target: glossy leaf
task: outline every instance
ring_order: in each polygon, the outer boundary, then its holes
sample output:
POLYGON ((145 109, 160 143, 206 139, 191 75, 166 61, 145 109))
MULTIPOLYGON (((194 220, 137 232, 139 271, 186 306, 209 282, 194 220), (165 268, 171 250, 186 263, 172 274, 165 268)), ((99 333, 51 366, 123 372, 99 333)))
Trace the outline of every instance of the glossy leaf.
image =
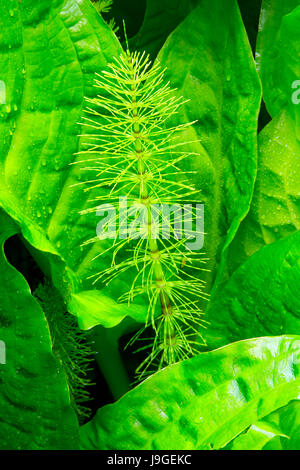
MULTIPOLYGON (((3 252, 4 242, 12 235, 16 233, 16 228, 9 219, 1 211, 0 216, 0 237, 1 245, 0 268, 0 335, 1 345, 5 350, 4 361, 0 361, 0 449, 13 450, 76 449, 78 445, 78 421, 70 403, 69 391, 64 373, 60 364, 53 356, 48 326, 44 314, 36 300, 32 297, 28 284, 20 273, 7 262, 3 252)), ((3 359, 3 350, 1 355, 3 359)))
POLYGON ((208 353, 202 353, 196 357, 168 367, 150 377, 114 404, 103 407, 90 422, 81 428, 81 449, 164 449, 218 449, 223 447, 240 433, 273 411, 283 406, 299 396, 300 386, 299 364, 300 354, 300 337, 285 337, 261 338, 238 342, 208 353))
POLYGON ((298 334, 300 326, 300 300, 299 295, 300 273, 300 230, 292 235, 263 248, 256 253, 237 269, 225 286, 219 290, 218 294, 209 306, 206 319, 210 322, 205 337, 209 348, 212 349, 233 341, 258 336, 288 334, 298 334))
POLYGON ((264 2, 261 20, 261 29, 258 42, 260 73, 263 85, 263 97, 273 118, 260 134, 258 141, 258 172, 250 212, 243 222, 233 243, 229 258, 228 269, 230 274, 248 257, 263 246, 288 235, 300 229, 300 197, 299 192, 300 170, 300 162, 299 158, 300 150, 300 103, 300 81, 297 88, 292 88, 292 84, 300 78, 300 63, 298 59, 300 52, 300 6, 293 8, 297 2, 293 1, 281 2, 277 0, 264 2))
POLYGON ((187 142, 194 141, 186 147, 191 151, 201 153, 186 167, 187 171, 195 171, 194 182, 196 186, 202 193, 200 197, 205 206, 205 236, 204 249, 210 260, 207 267, 212 271, 206 275, 209 290, 216 275, 216 267, 221 263, 218 275, 221 279, 223 266, 227 255, 227 250, 239 226, 249 209, 256 170, 256 137, 257 117, 260 101, 260 87, 248 41, 236 2, 215 0, 208 2, 201 2, 169 37, 158 57, 163 66, 167 67, 167 76, 178 89, 178 93, 188 100, 183 110, 176 119, 176 123, 198 120, 184 136, 187 142))
POLYGON ((300 152, 300 144, 297 135, 297 124, 288 111, 284 111, 277 117, 259 134, 259 156, 258 171, 253 198, 249 214, 242 223, 231 248, 228 260, 229 272, 232 272, 250 256, 266 244, 270 244, 281 238, 291 234, 300 229, 300 198, 299 194, 300 164, 299 156, 300 152))
POLYGON ((299 65, 300 39, 300 4, 299 0, 286 0, 283 2, 280 0, 263 0, 262 5, 258 38, 256 58, 258 65, 258 69, 262 80, 264 99, 268 110, 272 117, 276 116, 285 108, 293 104, 291 100, 293 92, 296 90, 292 88, 293 81, 299 80, 299 65))

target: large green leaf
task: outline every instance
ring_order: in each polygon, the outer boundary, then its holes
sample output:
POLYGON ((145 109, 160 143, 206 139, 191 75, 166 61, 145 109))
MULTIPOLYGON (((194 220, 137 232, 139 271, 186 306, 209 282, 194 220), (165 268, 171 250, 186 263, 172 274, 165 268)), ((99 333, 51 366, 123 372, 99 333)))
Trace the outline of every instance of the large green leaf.
POLYGON ((300 0, 263 0, 261 12, 260 24, 257 45, 256 59, 263 86, 264 99, 268 110, 272 117, 276 116, 282 109, 290 105, 292 93, 296 90, 291 87, 295 80, 299 80, 299 64, 300 40, 300 0))
MULTIPOLYGON (((152 57, 156 56, 168 36, 202 0, 185 0, 184 2, 179 0, 148 0, 145 14, 142 26, 136 36, 130 40, 130 45, 139 50, 146 50, 152 57)), ((243 18, 251 45, 255 46, 257 31, 257 23, 261 4, 261 0, 239 0, 238 3, 242 13, 243 18)))
MULTIPOLYGON (((20 449, 24 450, 33 449, 75 449, 78 445, 78 422, 70 403, 69 391, 62 367, 53 356, 48 326, 44 314, 36 300, 32 297, 29 287, 22 275, 9 264, 4 256, 3 247, 5 241, 12 235, 16 233, 16 228, 7 217, 1 211, 0 216, 0 241, 1 245, 0 266, 0 334, 1 346, 5 349, 6 357, 4 361, 0 361, 0 449, 20 449)), ((3 350, 1 355, 3 359, 3 350)))
POLYGON ((263 248, 256 253, 237 269, 225 286, 220 289, 218 294, 210 304, 207 313, 207 319, 210 323, 205 335, 208 346, 211 349, 237 340, 266 335, 298 334, 300 330, 300 299, 299 295, 300 275, 300 230, 296 233, 263 248))
POLYGON ((280 115, 273 119, 259 135, 259 156, 258 171, 254 194, 249 214, 242 223, 230 250, 229 263, 229 272, 232 272, 250 256, 266 244, 269 244, 300 229, 300 200, 299 191, 300 169, 300 142, 297 136, 297 124, 288 111, 283 111, 280 115))
POLYGON ((259 338, 238 342, 208 353, 202 353, 196 357, 168 367, 152 376, 112 405, 106 406, 99 410, 93 420, 81 428, 81 449, 205 449, 223 447, 237 435, 273 411, 283 406, 299 396, 300 386, 300 341, 299 336, 259 338))
POLYGON ((9 0, 9 5, 0 4, 1 53, 0 58, 2 78, 6 85, 6 105, 1 106, 0 121, 0 202, 5 209, 21 226, 23 234, 34 247, 54 255, 46 257, 50 272, 56 285, 62 292, 71 312, 79 315, 81 325, 87 328, 100 322, 112 327, 129 313, 133 316, 141 314, 143 319, 143 309, 136 307, 129 311, 126 305, 118 305, 111 297, 111 292, 106 295, 93 287, 86 279, 90 273, 100 268, 91 261, 95 247, 90 250, 81 248, 81 243, 95 235, 97 219, 81 217, 78 212, 86 207, 88 197, 83 191, 71 186, 82 178, 79 168, 68 166, 75 159, 74 154, 79 147, 80 126, 76 123, 80 120, 84 96, 94 96, 96 92, 93 86, 94 74, 101 71, 112 58, 120 53, 121 48, 115 36, 88 0, 48 0, 37 3, 31 0, 9 0), (107 312, 112 306, 115 313, 111 318, 107 312))
MULTIPOLYGON (((205 238, 204 249, 210 260, 207 267, 212 271, 205 276, 209 289, 216 275, 216 267, 219 263, 224 264, 227 254, 227 250, 242 220, 248 212, 252 195, 256 170, 256 140, 257 118, 260 101, 260 86, 250 48, 237 5, 235 1, 215 0, 201 2, 177 28, 168 39, 158 57, 163 66, 167 66, 167 76, 178 89, 178 94, 189 100, 175 119, 175 123, 198 120, 186 133, 185 140, 195 142, 186 146, 189 150, 201 153, 185 168, 196 172, 194 179, 195 186, 202 191, 201 197, 205 207, 205 238)), ((221 279, 222 265, 218 273, 221 279)))
POLYGON ((243 261, 261 247, 278 239, 292 233, 300 228, 300 196, 299 192, 300 170, 300 162, 299 158, 300 150, 300 104, 292 100, 294 94, 297 90, 291 85, 300 78, 300 64, 299 60, 300 48, 300 6, 292 10, 296 3, 299 5, 299 0, 283 2, 279 0, 272 0, 264 3, 261 19, 261 29, 258 42, 260 75, 262 79, 264 99, 273 118, 272 122, 267 125, 260 134, 258 142, 258 170, 253 199, 249 214, 242 224, 230 250, 229 273, 233 272, 243 261))

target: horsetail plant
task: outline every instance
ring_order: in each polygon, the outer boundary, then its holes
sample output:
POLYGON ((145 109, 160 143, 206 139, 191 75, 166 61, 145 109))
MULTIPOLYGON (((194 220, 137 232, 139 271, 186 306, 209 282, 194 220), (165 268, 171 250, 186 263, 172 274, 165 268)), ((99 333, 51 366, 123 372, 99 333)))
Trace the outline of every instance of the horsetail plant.
POLYGON ((164 78, 164 72, 157 61, 152 67, 145 53, 130 53, 128 47, 108 68, 96 76, 95 85, 99 94, 94 98, 87 98, 88 106, 84 111, 83 124, 89 132, 81 135, 84 141, 83 159, 76 163, 85 164, 80 168, 87 174, 94 173, 95 177, 85 179, 82 184, 86 185, 84 191, 94 190, 93 205, 81 213, 97 212, 100 202, 105 202, 108 208, 126 199, 129 214, 136 213, 135 218, 131 226, 135 228, 128 235, 126 221, 122 215, 117 215, 118 230, 115 223, 107 224, 107 233, 89 240, 83 244, 93 243, 100 238, 114 238, 109 247, 98 253, 95 258, 111 252, 112 264, 93 276, 95 282, 109 283, 130 270, 135 272, 130 290, 122 295, 118 300, 131 304, 137 296, 146 295, 148 306, 145 326, 135 334, 129 344, 139 341, 145 342, 139 350, 150 348, 150 352, 137 370, 139 380, 150 372, 150 365, 160 368, 193 355, 200 338, 199 327, 204 325, 203 313, 199 306, 200 298, 207 299, 203 281, 198 277, 205 260, 200 253, 188 248, 186 242, 192 235, 195 196, 200 193, 186 180, 187 172, 181 168, 184 159, 197 157, 197 153, 184 151, 184 145, 191 143, 182 139, 185 131, 193 122, 175 126, 169 126, 170 119, 185 102, 181 97, 177 97, 164 78), (159 216, 162 215, 162 222, 168 224, 167 212, 160 209, 167 206, 174 214, 174 227, 169 226, 169 237, 160 237, 159 216), (184 222, 186 229, 183 237, 179 220, 184 202, 184 222), (146 328, 154 332, 148 339, 143 336, 146 328))
POLYGON ((87 405, 91 398, 88 389, 92 384, 89 378, 93 356, 90 340, 87 333, 79 328, 75 318, 67 312, 64 303, 56 289, 47 282, 43 285, 41 283, 34 292, 35 297, 41 305, 45 314, 47 321, 52 344, 52 350, 62 366, 66 376, 69 389, 71 402, 80 423, 83 423, 86 419, 90 417, 91 411, 87 405))

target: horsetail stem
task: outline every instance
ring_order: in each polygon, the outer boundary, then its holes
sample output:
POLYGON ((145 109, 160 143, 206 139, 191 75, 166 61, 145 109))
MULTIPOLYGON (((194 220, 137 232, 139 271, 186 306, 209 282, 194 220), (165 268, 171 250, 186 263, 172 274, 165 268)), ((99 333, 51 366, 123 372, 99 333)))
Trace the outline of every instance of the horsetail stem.
MULTIPOLYGON (((169 127, 168 122, 184 102, 182 98, 176 96, 164 79, 164 72, 156 62, 152 67, 146 54, 131 53, 127 50, 109 66, 109 69, 98 75, 94 85, 100 90, 96 98, 87 98, 88 105, 82 123, 90 132, 82 135, 85 139, 85 149, 79 152, 85 158, 75 163, 81 163, 85 172, 95 171, 96 177, 79 184, 85 184, 88 191, 93 190, 95 206, 86 208, 82 213, 96 212, 101 202, 115 203, 125 194, 130 208, 142 207, 146 216, 142 225, 139 239, 129 236, 124 238, 119 227, 114 240, 106 250, 101 249, 95 259, 112 251, 112 265, 91 276, 95 282, 114 283, 117 278, 131 280, 131 288, 119 297, 120 302, 127 301, 129 305, 139 296, 146 294, 149 303, 145 325, 132 339, 129 344, 140 340, 145 344, 140 350, 150 347, 150 352, 137 371, 140 378, 149 372, 150 364, 157 363, 157 368, 191 356, 196 351, 200 336, 199 329, 203 324, 199 300, 208 296, 203 292, 204 283, 199 276, 202 269, 199 264, 206 262, 201 255, 186 248, 186 237, 180 237, 169 223, 169 240, 157 237, 156 217, 162 204, 169 206, 196 202, 194 198, 198 193, 186 178, 188 171, 180 168, 184 159, 198 158, 198 153, 184 150, 191 142, 179 138, 193 122, 169 127), (155 334, 148 345, 142 334, 151 325, 155 334)), ((98 238, 94 237, 83 244, 95 243, 98 238)))
MULTIPOLYGON (((140 183, 140 198, 142 203, 146 205, 147 212, 148 230, 149 249, 153 264, 154 278, 157 286, 160 290, 160 298, 161 310, 163 317, 168 316, 172 314, 172 307, 170 299, 165 290, 166 283, 167 283, 162 266, 160 262, 160 251, 156 239, 152 237, 151 229, 152 221, 151 207, 149 203, 150 195, 148 191, 145 175, 147 173, 143 159, 143 144, 140 136, 139 113, 137 104, 135 78, 134 71, 129 53, 128 55, 130 67, 132 71, 131 75, 132 83, 132 120, 133 118, 132 130, 135 141, 135 148, 137 164, 137 171, 141 178, 140 183)), ((169 328, 170 327, 164 325, 166 341, 171 340, 170 335, 174 335, 174 330, 169 328)))

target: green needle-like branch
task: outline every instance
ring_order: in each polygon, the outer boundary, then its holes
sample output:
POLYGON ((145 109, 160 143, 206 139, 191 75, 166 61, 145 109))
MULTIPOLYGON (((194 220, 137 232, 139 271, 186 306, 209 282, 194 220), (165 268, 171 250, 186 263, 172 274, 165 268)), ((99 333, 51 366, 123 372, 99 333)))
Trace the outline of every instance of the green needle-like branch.
MULTIPOLYGON (((145 326, 133 338, 130 343, 141 341, 142 345, 139 350, 150 347, 150 352, 137 371, 140 378, 151 372, 150 366, 161 367, 194 355, 198 343, 203 341, 199 331, 200 326, 204 326, 203 313, 199 307, 199 300, 207 298, 200 275, 205 260, 201 254, 186 249, 186 238, 179 238, 171 225, 169 240, 157 236, 157 206, 197 202, 200 193, 187 181, 188 173, 181 168, 184 160, 200 157, 196 152, 185 152, 185 146, 191 143, 183 139, 184 132, 193 122, 169 127, 170 120, 186 101, 176 95, 164 78, 164 72, 158 62, 152 66, 146 53, 131 53, 127 50, 96 78, 95 82, 98 92, 97 98, 87 99, 88 104, 82 121, 88 132, 81 134, 85 141, 84 148, 80 153, 78 162, 88 177, 84 182, 84 190, 93 191, 93 205, 82 213, 96 212, 99 204, 108 203, 116 204, 120 196, 126 196, 130 208, 140 207, 146 215, 140 238, 119 238, 120 228, 115 240, 107 250, 103 250, 96 257, 112 252, 112 263, 104 270, 93 275, 94 282, 109 283, 131 271, 135 273, 130 290, 120 296, 119 301, 131 304, 137 296, 146 295, 148 299, 148 313, 145 326), (154 333, 149 345, 142 335, 146 328, 152 328, 154 333)), ((195 215, 192 208, 188 216, 192 222, 195 215)), ((94 243, 98 237, 93 237, 84 244, 94 243)), ((162 213, 162 222, 166 222, 162 213)))

